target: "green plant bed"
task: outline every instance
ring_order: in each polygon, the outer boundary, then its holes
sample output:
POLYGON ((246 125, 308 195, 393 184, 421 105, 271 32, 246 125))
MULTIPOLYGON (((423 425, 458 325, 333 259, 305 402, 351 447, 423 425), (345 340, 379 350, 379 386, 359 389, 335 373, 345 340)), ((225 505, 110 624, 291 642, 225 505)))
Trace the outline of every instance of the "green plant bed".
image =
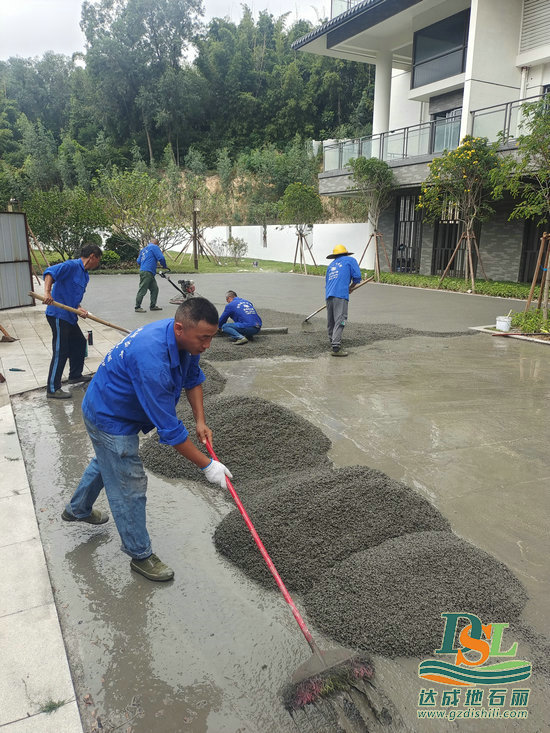
MULTIPOLYGON (((475 281, 476 294, 505 298, 525 299, 529 296, 530 285, 526 283, 517 283, 506 281, 480 280, 475 281)), ((380 281, 384 283, 432 289, 437 289, 440 277, 436 276, 401 273, 393 273, 381 272, 380 281)), ((439 289, 448 291, 468 293, 471 289, 471 282, 460 278, 445 278, 439 289)), ((375 271, 367 271, 368 275, 373 275, 375 271)), ((535 297, 538 293, 538 287, 535 292, 535 297)))
POLYGON ((512 314, 512 328, 521 330, 522 334, 531 334, 550 333, 550 318, 545 318, 541 310, 534 309, 526 312, 516 312, 512 314))

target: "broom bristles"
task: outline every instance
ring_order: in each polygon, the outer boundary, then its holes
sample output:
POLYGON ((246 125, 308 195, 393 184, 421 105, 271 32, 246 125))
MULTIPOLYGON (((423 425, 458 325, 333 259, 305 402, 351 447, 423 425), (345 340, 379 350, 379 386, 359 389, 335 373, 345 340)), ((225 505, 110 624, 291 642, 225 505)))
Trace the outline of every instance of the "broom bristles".
POLYGON ((355 657, 295 684, 288 684, 282 692, 283 701, 286 708, 290 713, 295 712, 338 693, 347 691, 355 684, 363 680, 370 681, 374 675, 374 667, 369 657, 355 657))

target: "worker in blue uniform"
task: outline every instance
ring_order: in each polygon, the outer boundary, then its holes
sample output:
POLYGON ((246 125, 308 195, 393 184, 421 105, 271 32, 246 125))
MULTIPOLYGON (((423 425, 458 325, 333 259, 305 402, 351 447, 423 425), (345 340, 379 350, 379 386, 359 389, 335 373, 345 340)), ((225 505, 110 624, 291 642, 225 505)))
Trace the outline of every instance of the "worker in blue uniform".
POLYGON ((157 305, 157 301, 159 289, 156 280, 157 265, 160 263, 162 267, 167 268, 166 260, 159 246, 159 239, 153 238, 140 252, 136 261, 140 266, 140 281, 138 291, 136 297, 135 312, 142 313, 147 312, 141 306, 143 298, 148 290, 150 291, 150 311, 159 311, 163 309, 157 305))
POLYGON ((148 324, 126 336, 105 356, 87 390, 82 406, 84 421, 95 452, 74 494, 63 511, 62 519, 98 525, 108 521, 108 515, 92 507, 103 487, 122 542, 122 550, 131 557, 130 569, 154 581, 166 581, 173 578, 174 572, 153 553, 150 539, 146 526, 146 499, 147 479, 139 453, 139 433, 157 429, 160 442, 173 446, 175 450, 198 467, 209 481, 226 488, 226 477, 233 477, 222 463, 209 458, 195 446, 186 427, 176 415, 176 406, 183 388, 193 412, 197 438, 201 443, 212 442, 212 432, 205 422, 202 384, 205 376, 199 365, 200 356, 209 346, 217 331, 218 313, 214 305, 204 298, 197 297, 188 300, 179 306, 173 319, 164 319, 148 324))
POLYGON ((218 326, 221 331, 232 337, 234 344, 239 345, 246 344, 250 338, 252 338, 259 333, 262 326, 262 320, 251 302, 242 298, 238 297, 235 291, 231 290, 226 293, 226 306, 219 320, 218 326), (231 323, 227 322, 229 318, 233 319, 231 323))
POLYGON ((337 245, 326 258, 335 260, 327 267, 326 276, 325 293, 327 312, 327 325, 328 335, 331 345, 331 355, 343 358, 349 354, 341 346, 343 330, 347 322, 350 288, 361 281, 361 273, 358 263, 344 245, 337 245))
POLYGON ((81 249, 80 258, 68 260, 48 267, 44 272, 44 302, 47 306, 46 317, 52 331, 52 354, 47 383, 47 397, 57 399, 70 399, 73 395, 68 391, 61 389, 61 379, 67 360, 69 361, 69 371, 68 382, 72 384, 89 381, 91 376, 82 374, 86 350, 86 339, 78 324, 78 316, 86 319, 88 312, 80 306, 90 277, 88 271, 98 268, 103 253, 98 245, 88 244, 81 249), (78 315, 53 305, 54 301, 78 309, 78 315))

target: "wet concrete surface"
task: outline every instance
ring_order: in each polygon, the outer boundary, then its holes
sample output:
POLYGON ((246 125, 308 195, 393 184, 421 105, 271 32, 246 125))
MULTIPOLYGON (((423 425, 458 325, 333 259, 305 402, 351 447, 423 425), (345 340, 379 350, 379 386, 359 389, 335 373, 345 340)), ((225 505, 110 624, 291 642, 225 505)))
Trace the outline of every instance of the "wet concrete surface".
MULTIPOLYGON (((308 658, 308 649, 283 599, 253 583, 215 550, 211 535, 231 506, 209 487, 187 480, 169 480, 150 474, 148 516, 155 551, 177 571, 174 582, 159 586, 131 573, 112 521, 100 528, 61 523, 59 515, 91 456, 75 389, 72 403, 47 402, 41 392, 14 398, 14 410, 85 729, 106 731, 129 728, 136 733, 224 732, 284 733, 296 729, 282 708, 277 693, 293 668, 308 658)), ((548 569, 548 446, 550 431, 546 415, 550 386, 550 368, 545 347, 483 336, 458 336, 452 339, 417 336, 358 347, 347 359, 286 357, 215 362, 216 367, 228 381, 223 395, 256 395, 289 408, 319 427, 333 443, 329 456, 337 466, 367 465, 416 489, 439 509, 460 536, 505 563, 526 588, 529 597, 522 619, 537 632, 547 637, 548 569)), ((392 323, 421 330, 459 332, 471 325, 487 324, 513 307, 509 301, 368 285, 355 295, 349 318, 362 323, 392 323)), ((257 275, 196 277, 198 291, 220 304, 230 287, 262 307, 307 315, 322 304, 322 280, 298 275, 257 275)), ((137 279, 129 276, 93 276, 85 305, 97 315, 130 328, 156 315, 132 313, 137 279)), ((416 731, 434 730, 433 724, 415 720, 419 689, 418 658, 375 658, 377 679, 398 706, 408 725, 416 731)), ((546 677, 536 672, 532 677, 529 720, 437 722, 437 731, 549 731, 546 702, 550 688, 546 677)), ((529 646, 521 644, 520 657, 529 660, 529 646)), ((108 509, 104 496, 99 508, 108 509)))

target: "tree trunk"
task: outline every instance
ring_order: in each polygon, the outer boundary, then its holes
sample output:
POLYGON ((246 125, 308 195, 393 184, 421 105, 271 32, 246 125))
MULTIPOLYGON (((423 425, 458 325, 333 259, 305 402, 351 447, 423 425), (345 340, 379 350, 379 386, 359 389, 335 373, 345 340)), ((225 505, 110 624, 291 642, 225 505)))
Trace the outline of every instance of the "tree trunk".
POLYGON ((144 126, 144 127, 147 139, 148 148, 150 159, 150 165, 152 166, 154 161, 153 156, 152 146, 149 131, 147 125, 144 126))

